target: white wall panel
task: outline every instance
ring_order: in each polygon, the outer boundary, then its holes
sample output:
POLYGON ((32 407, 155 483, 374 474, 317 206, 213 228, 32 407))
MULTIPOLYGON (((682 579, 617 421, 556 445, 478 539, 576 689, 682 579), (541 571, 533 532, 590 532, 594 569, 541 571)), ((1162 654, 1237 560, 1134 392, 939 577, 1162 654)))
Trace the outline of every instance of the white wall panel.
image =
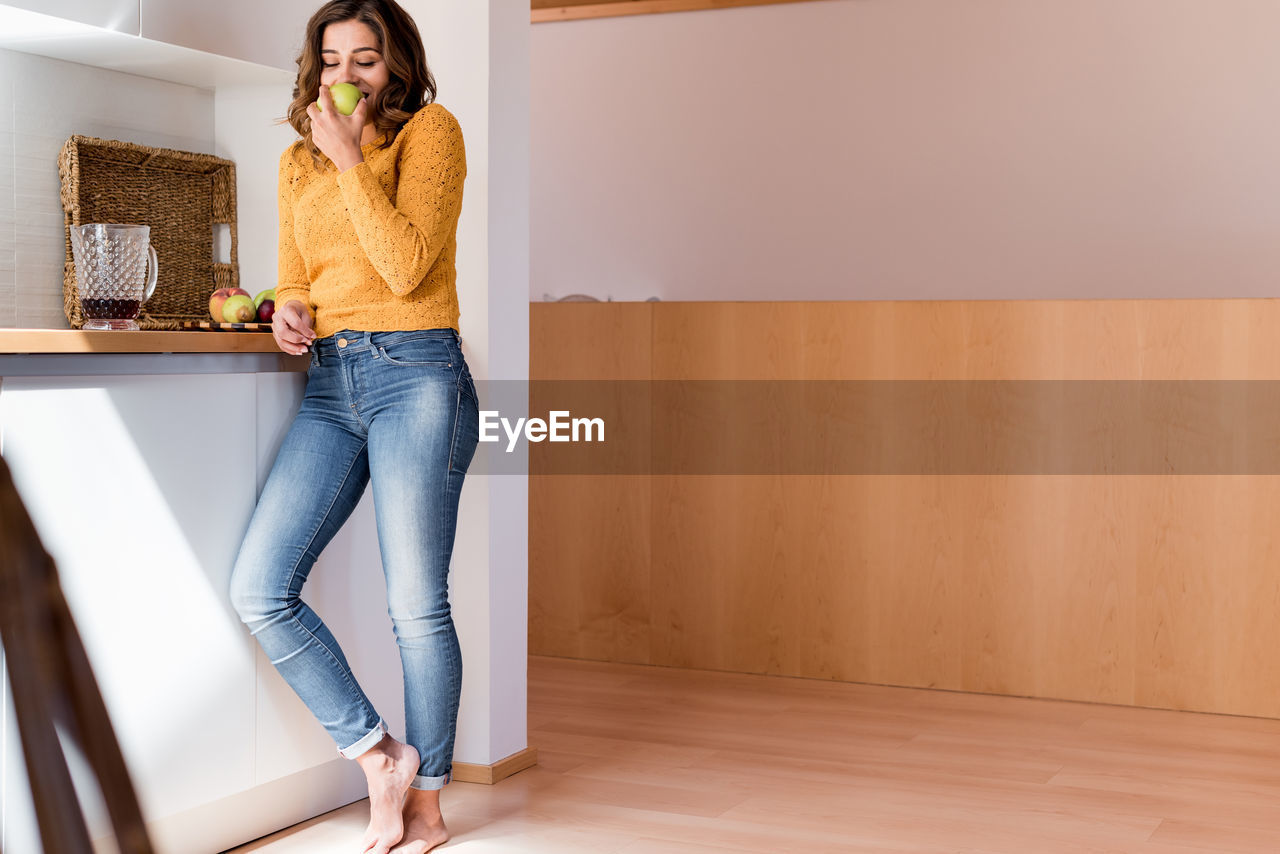
POLYGON ((1280 6, 1270 0, 1089 0, 1055 3, 1014 0, 829 0, 706 11, 539 24, 532 26, 532 299, 580 292, 626 300, 770 300, 1274 297, 1280 233, 1280 119, 1274 106, 1280 79, 1280 6))
POLYGON ((223 0, 214 4, 201 0, 140 0, 141 33, 143 37, 282 69, 293 69, 308 18, 322 4, 311 0, 223 0))
POLYGON ((0 50, 0 89, 9 93, 11 99, 0 108, 0 137, 0 261, 0 327, 69 328, 62 306, 62 274, 65 249, 57 158, 62 145, 73 133, 199 152, 214 153, 213 92, 13 51, 0 50), (6 281, 8 285, 12 311, 6 311, 6 281))

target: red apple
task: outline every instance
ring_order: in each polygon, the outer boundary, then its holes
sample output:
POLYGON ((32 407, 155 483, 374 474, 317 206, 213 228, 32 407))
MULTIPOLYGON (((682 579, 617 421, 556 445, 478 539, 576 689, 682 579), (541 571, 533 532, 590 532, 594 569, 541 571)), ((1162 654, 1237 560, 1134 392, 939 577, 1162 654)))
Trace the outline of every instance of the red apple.
POLYGON ((260 322, 271 322, 275 308, 275 301, 272 299, 265 299, 259 306, 257 312, 257 317, 260 322))
POLYGON ((210 299, 209 308, 211 318, 215 321, 224 322, 223 309, 223 305, 228 298, 232 296, 239 295, 250 296, 247 291, 240 288, 221 288, 214 291, 210 299))

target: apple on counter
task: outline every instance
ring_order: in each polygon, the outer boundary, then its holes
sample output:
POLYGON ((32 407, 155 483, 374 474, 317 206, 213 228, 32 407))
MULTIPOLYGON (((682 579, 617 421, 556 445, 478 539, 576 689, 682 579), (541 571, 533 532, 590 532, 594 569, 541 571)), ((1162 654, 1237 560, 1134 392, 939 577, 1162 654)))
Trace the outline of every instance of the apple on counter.
MULTIPOLYGON (((219 288, 213 292, 209 305, 210 316, 213 321, 220 322, 228 321, 224 313, 225 304, 231 296, 238 296, 251 297, 246 290, 239 288, 219 288)), ((252 298, 249 302, 252 306, 252 298)))
POLYGON ((252 297, 247 293, 233 294, 226 299, 222 306, 223 320, 229 323, 244 323, 251 322, 255 319, 257 314, 252 297))
POLYGON ((274 313, 276 292, 275 287, 261 292, 256 296, 254 300, 257 312, 257 319, 261 322, 271 322, 274 313))
POLYGON ((250 296, 249 292, 241 288, 220 288, 213 292, 209 306, 210 316, 215 322, 236 323, 247 323, 255 321, 269 323, 274 315, 275 305, 276 289, 272 288, 261 291, 256 297, 250 296))

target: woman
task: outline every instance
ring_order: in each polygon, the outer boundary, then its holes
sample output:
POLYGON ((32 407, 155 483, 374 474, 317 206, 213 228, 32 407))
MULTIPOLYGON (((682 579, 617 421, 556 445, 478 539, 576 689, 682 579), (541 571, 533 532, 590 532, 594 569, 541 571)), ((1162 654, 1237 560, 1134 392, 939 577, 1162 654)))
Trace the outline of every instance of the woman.
POLYGON ((455 117, 433 101, 436 90, 418 31, 410 17, 392 0, 333 0, 318 10, 308 24, 288 119, 302 138, 282 154, 279 174, 280 238, 277 307, 271 330, 282 351, 312 354, 304 399, 264 487, 233 571, 231 593, 234 607, 277 668, 334 739, 340 755, 360 763, 368 779, 371 815, 364 851, 420 854, 449 839, 439 807, 440 790, 449 780, 461 684, 461 657, 448 599, 448 574, 462 483, 479 438, 476 393, 460 344, 455 276, 456 232, 466 168, 463 141, 455 117), (389 607, 404 674, 406 743, 396 740, 357 683, 333 635, 298 595, 316 558, 356 507, 367 483, 371 483, 389 607), (363 96, 351 116, 339 114, 328 88, 335 83, 353 83, 363 96))

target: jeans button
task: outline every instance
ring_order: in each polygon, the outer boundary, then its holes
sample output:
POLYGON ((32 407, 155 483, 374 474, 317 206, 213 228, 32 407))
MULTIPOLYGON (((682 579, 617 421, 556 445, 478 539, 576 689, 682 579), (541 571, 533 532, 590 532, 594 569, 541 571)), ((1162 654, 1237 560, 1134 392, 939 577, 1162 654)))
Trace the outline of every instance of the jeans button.
POLYGON ((339 348, 346 348, 349 343, 347 339, 339 339, 337 343, 339 348))

